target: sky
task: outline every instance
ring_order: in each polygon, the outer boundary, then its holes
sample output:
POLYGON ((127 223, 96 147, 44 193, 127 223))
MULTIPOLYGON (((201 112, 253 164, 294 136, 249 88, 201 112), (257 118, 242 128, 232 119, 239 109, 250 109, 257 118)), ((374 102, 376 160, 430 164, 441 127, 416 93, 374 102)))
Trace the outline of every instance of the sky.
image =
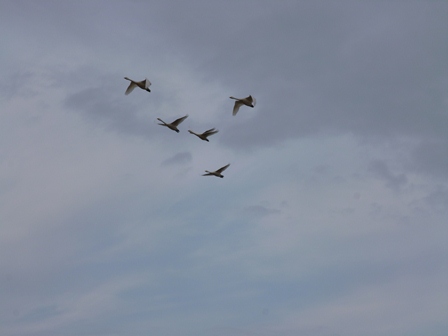
POLYGON ((7 336, 181 336, 421 336, 447 336, 448 327, 448 3, 444 1, 269 1, 265 0, 193 1, 10 1, 0 0, 0 311, 0 334, 7 336), (151 93, 138 89, 125 96, 126 78, 152 81, 151 93), (229 96, 242 97, 255 96, 256 107, 242 106, 236 116, 231 116, 234 102, 229 96), (169 122, 188 114, 178 133, 158 125, 157 117, 169 122), (187 131, 201 132, 214 127, 220 131, 204 142, 187 131), (215 170, 230 163, 222 178, 202 176, 205 170, 215 170))

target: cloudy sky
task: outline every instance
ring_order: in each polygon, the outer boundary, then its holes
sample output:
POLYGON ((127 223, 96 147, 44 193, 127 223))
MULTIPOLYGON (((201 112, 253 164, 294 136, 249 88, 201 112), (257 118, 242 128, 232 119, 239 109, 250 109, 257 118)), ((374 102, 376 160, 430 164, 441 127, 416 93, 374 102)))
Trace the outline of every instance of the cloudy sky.
POLYGON ((7 336, 146 336, 360 336, 447 336, 448 328, 448 2, 440 1, 203 1, 0 1, 0 334, 7 336), (252 94, 258 101, 254 109, 244 106, 232 117, 233 102, 228 96, 244 97, 252 94), (125 76, 138 80, 149 78, 152 92, 136 89, 127 97, 125 76), (178 133, 157 125, 157 117, 169 122, 188 113, 178 133), (214 127, 220 130, 208 143, 188 133, 189 129, 199 132, 214 127), (215 170, 231 162, 222 179, 201 176, 205 170, 215 170))

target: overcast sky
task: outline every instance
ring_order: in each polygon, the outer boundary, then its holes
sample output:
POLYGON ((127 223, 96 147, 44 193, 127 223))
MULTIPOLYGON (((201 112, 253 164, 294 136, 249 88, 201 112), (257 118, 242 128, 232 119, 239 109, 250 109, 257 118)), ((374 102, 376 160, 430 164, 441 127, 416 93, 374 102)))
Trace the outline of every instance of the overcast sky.
POLYGON ((438 1, 0 1, 0 334, 4 336, 297 336, 446 336, 448 332, 448 2, 438 1), (245 97, 252 94, 258 101, 254 109, 244 106, 232 117, 233 101, 228 96, 245 97), (127 78, 151 80, 151 93, 136 89, 126 97, 127 78), (188 113, 179 134, 157 124, 157 117, 169 122, 188 113), (214 127, 220 130, 206 143, 187 131, 201 132, 214 127), (202 176, 205 170, 215 170, 229 163, 223 179, 202 176))

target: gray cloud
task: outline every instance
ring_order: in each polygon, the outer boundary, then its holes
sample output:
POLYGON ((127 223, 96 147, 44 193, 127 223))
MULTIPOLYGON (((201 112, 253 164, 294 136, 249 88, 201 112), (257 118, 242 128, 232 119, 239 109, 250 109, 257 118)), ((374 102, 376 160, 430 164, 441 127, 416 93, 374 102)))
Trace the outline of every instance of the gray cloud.
MULTIPOLYGON (((198 10, 193 6, 184 8, 176 13, 182 13, 182 19, 174 14, 173 21, 159 23, 166 25, 177 24, 184 27, 181 34, 170 35, 179 30, 167 29, 168 36, 186 51, 193 59, 205 61, 206 69, 236 90, 228 94, 253 94, 260 99, 259 113, 260 117, 250 121, 261 132, 250 134, 258 140, 295 137, 308 133, 330 129, 340 132, 353 132, 359 135, 375 135, 388 136, 428 134, 444 134, 444 128, 439 124, 447 121, 443 100, 446 90, 445 34, 447 30, 444 14, 435 6, 430 8, 423 4, 413 3, 404 14, 400 5, 388 4, 384 7, 351 3, 335 4, 323 8, 318 4, 300 4, 288 2, 281 6, 275 5, 255 9, 253 16, 247 18, 225 6, 198 20, 189 21, 186 14, 198 10), (199 32, 206 26, 216 34, 199 32), (237 22, 238 30, 231 28, 233 22, 237 22), (183 33, 194 38, 185 40, 183 33), (274 130, 269 133, 264 132, 267 128, 274 130), (281 21, 281 25, 274 24, 281 21)), ((238 137, 236 141, 245 139, 238 137)))
POLYGON ((260 205, 252 205, 244 208, 243 210, 246 214, 257 217, 263 217, 272 214, 279 214, 281 210, 268 208, 267 207, 260 205))
MULTIPOLYGON (((23 90, 27 83, 33 75, 30 71, 26 70, 21 71, 17 72, 7 78, 4 82, 0 83, 0 95, 6 99, 10 99, 14 96, 20 93, 23 94, 23 90)), ((28 91, 27 90, 26 94, 35 94, 37 93, 28 91)))
POLYGON ((387 165, 384 161, 379 160, 375 160, 370 163, 370 171, 373 172, 376 176, 385 181, 386 186, 394 190, 399 190, 407 184, 407 178, 405 174, 396 174, 392 173, 387 165))
MULTIPOLYGON (((164 39, 156 38, 153 42, 174 55, 180 53, 196 66, 198 71, 207 80, 218 80, 229 91, 223 92, 222 97, 253 94, 259 102, 255 109, 242 109, 241 113, 252 117, 241 119, 226 132, 222 132, 221 143, 237 150, 248 150, 280 143, 284 140, 326 134, 353 134, 362 140, 368 138, 390 139, 409 138, 414 143, 430 141, 435 138, 442 148, 448 146, 446 100, 448 70, 445 61, 445 34, 448 30, 442 4, 427 5, 413 2, 404 12, 400 4, 388 3, 384 7, 371 4, 341 3, 323 7, 318 4, 285 2, 281 6, 270 4, 254 9, 250 17, 223 4, 206 5, 176 2, 165 5, 143 5, 134 19, 151 30, 163 31, 164 39), (150 11, 155 19, 147 22, 146 11, 150 11), (195 13, 205 11, 209 14, 196 17, 195 13)), ((129 133, 143 134, 139 121, 112 120, 112 112, 105 123, 119 127, 129 133)), ((437 154, 431 161, 435 172, 446 172, 444 163, 437 154)), ((143 47, 136 47, 135 52, 144 53, 143 47)), ((76 7, 75 11, 87 12, 76 7)))
POLYGON ((263 1, 218 2, 152 1, 45 2, 3 2, 0 16, 2 47, 0 66, 5 79, 0 86, 0 240, 1 316, 0 333, 7 335, 107 335, 151 334, 203 336, 233 331, 239 334, 282 335, 337 335, 444 334, 446 329, 446 246, 448 149, 447 117, 448 67, 446 60, 448 22, 446 2, 331 2, 263 1), (127 97, 125 76, 153 81, 152 93, 137 90, 127 97), (155 118, 171 119, 189 113, 179 135, 157 125, 155 118), (256 96, 256 108, 242 108, 236 117, 231 116, 233 102, 228 96, 256 96), (202 171, 221 164, 233 163, 225 180, 201 178, 202 171), (185 131, 217 127, 221 131, 206 144, 185 131))
POLYGON ((146 137, 150 137, 149 122, 138 116, 137 110, 134 104, 126 105, 110 94, 103 88, 88 88, 68 96, 64 102, 65 106, 79 112, 86 118, 91 120, 96 124, 107 129, 118 131, 132 135, 137 135, 146 137))
POLYGON ((425 197, 426 202, 430 205, 436 207, 436 208, 445 210, 448 209, 448 190, 447 190, 443 187, 439 187, 434 191, 433 191, 425 197))
POLYGON ((420 172, 445 179, 448 178, 448 143, 442 139, 438 141, 434 141, 428 140, 423 141, 413 149, 411 153, 411 157, 413 161, 413 167, 415 171, 420 172))
POLYGON ((173 156, 167 159, 162 162, 162 165, 166 166, 179 164, 183 164, 191 162, 192 158, 192 157, 191 153, 187 152, 179 152, 181 153, 177 153, 173 156))

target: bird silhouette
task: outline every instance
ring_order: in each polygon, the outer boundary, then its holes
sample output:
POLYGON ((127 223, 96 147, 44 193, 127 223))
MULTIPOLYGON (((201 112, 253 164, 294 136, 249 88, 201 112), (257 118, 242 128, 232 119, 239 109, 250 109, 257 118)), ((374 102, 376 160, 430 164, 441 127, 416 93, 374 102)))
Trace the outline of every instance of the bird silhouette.
POLYGON ((188 130, 188 132, 195 135, 201 139, 202 140, 209 142, 209 139, 208 141, 207 137, 217 133, 219 131, 214 129, 216 128, 212 128, 212 129, 207 130, 201 134, 195 133, 194 131, 188 130))
POLYGON ((131 93, 134 89, 134 88, 138 87, 149 92, 151 92, 150 88, 148 87, 152 84, 151 83, 148 79, 144 79, 143 81, 138 82, 128 78, 129 77, 124 77, 124 79, 128 80, 131 82, 128 87, 125 93, 125 95, 127 95, 131 93))
POLYGON ((188 116, 189 115, 185 115, 184 117, 179 118, 175 120, 171 123, 167 123, 162 120, 163 119, 157 118, 157 120, 158 120, 162 122, 157 125, 165 126, 174 131, 178 133, 179 133, 179 129, 176 127, 185 120, 188 116))
POLYGON ((233 116, 234 116, 238 113, 239 109, 242 105, 245 105, 253 108, 255 106, 256 102, 255 97, 254 99, 251 95, 245 98, 236 98, 232 96, 230 98, 235 100, 235 102, 233 110, 233 116))
POLYGON ((227 169, 230 165, 230 163, 225 166, 222 167, 217 170, 212 172, 205 170, 206 174, 201 175, 203 176, 214 176, 222 178, 225 177, 222 174, 223 171, 227 169))

